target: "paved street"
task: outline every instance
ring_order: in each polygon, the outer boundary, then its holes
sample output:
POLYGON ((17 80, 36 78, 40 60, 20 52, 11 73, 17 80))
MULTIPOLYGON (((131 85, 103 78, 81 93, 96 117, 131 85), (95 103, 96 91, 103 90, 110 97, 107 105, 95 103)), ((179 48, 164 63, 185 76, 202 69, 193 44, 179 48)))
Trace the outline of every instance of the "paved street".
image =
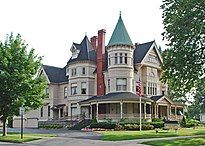
MULTIPOLYGON (((126 141, 120 141, 116 142, 104 141, 100 140, 100 135, 97 133, 93 132, 89 132, 73 131, 63 129, 53 130, 48 130, 30 129, 25 129, 25 132, 40 133, 52 133, 58 135, 58 137, 44 139, 26 143, 22 144, 15 144, 0 142, 0 146, 126 146, 144 146, 141 144, 137 144, 137 142, 136 140, 126 141)), ((10 129, 7 131, 12 131, 16 132, 20 130, 18 129, 10 129)))

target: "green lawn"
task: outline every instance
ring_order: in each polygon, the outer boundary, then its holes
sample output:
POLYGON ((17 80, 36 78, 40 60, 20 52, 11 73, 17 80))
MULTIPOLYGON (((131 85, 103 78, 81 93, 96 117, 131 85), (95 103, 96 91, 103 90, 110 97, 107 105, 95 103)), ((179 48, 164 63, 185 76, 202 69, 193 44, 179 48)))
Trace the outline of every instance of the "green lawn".
POLYGON ((160 140, 155 141, 143 142, 143 144, 145 144, 153 146, 194 146, 205 145, 205 137, 201 137, 199 138, 186 138, 182 139, 170 140, 162 140, 158 141, 160 140))
MULTIPOLYGON (((24 134, 24 136, 22 140, 19 133, 8 133, 8 135, 6 136, 0 136, 0 141, 5 142, 10 142, 19 143, 26 142, 30 141, 37 140, 47 137, 53 137, 56 135, 50 134, 24 134)), ((1 135, 3 134, 1 133, 0 133, 1 135)))
POLYGON ((142 132, 138 131, 100 131, 100 132, 103 136, 102 135, 102 140, 111 141, 130 140, 135 139, 157 138, 166 137, 186 136, 199 135, 205 135, 205 128, 201 129, 181 129, 176 132, 173 130, 168 131, 160 130, 159 133, 156 133, 155 130, 151 130, 141 131, 142 132))

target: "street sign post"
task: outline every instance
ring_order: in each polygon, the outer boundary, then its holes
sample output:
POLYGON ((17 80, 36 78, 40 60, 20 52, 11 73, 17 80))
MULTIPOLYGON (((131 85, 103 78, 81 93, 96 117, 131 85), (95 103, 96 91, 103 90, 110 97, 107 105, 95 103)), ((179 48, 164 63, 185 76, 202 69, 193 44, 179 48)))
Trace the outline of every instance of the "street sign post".
POLYGON ((23 139, 23 116, 25 112, 25 109, 22 105, 19 109, 19 113, 21 117, 21 139, 23 139))

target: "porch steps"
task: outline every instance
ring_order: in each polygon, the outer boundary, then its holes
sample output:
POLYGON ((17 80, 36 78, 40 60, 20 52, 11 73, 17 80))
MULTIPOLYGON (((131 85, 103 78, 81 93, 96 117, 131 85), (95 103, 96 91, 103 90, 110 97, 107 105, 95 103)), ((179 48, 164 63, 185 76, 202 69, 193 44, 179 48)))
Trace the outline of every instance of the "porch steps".
POLYGON ((79 122, 73 126, 68 129, 73 130, 81 130, 81 129, 86 127, 86 126, 90 125, 92 121, 89 119, 85 119, 79 122))

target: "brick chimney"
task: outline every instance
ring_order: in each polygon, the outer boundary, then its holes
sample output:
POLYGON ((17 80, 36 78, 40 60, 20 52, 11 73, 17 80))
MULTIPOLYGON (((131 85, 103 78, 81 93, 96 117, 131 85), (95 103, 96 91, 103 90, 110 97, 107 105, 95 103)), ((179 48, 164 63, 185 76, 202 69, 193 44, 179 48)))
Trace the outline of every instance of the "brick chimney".
POLYGON ((95 50, 96 48, 97 50, 97 36, 94 36, 90 38, 91 44, 95 50))
POLYGON ((98 38, 97 53, 97 96, 101 96, 105 94, 105 85, 104 81, 103 68, 103 55, 105 52, 105 35, 106 31, 103 29, 101 30, 99 30, 98 33, 98 38))

